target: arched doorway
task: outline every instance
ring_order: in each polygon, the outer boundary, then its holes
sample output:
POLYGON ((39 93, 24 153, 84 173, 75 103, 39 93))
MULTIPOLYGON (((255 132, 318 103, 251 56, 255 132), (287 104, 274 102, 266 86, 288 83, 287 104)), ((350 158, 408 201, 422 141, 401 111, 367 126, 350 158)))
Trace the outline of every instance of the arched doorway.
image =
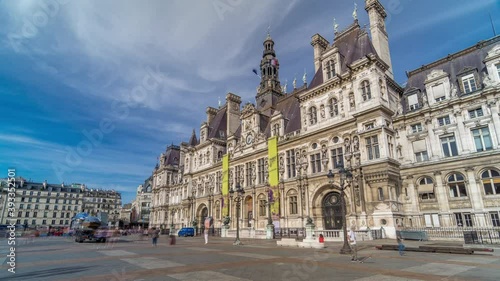
POLYGON ((342 209, 340 197, 340 193, 332 192, 327 194, 324 198, 322 202, 322 212, 324 223, 324 229, 341 229, 343 222, 342 209))

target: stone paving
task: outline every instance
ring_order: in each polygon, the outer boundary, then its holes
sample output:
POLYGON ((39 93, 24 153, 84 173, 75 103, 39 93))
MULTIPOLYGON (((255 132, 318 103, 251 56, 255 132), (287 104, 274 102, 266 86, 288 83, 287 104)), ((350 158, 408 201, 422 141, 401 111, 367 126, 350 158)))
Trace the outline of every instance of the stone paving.
MULTIPOLYGON (((0 259, 3 263, 0 268, 0 280, 107 280, 124 281, 167 280, 285 280, 290 281, 309 280, 488 280, 499 280, 500 273, 499 256, 484 253, 480 255, 467 255, 409 252, 403 257, 399 256, 397 251, 383 251, 375 249, 374 245, 387 244, 395 244, 394 240, 361 241, 358 246, 360 257, 371 256, 365 263, 352 263, 349 256, 337 254, 343 243, 326 242, 326 249, 310 249, 278 247, 276 241, 242 239, 243 246, 232 246, 233 239, 212 237, 206 246, 202 237, 186 238, 177 238, 177 245, 169 245, 167 236, 160 237, 158 247, 153 247, 148 239, 141 240, 134 236, 128 236, 111 243, 76 243, 70 239, 59 237, 48 239, 38 239, 31 243, 18 239, 16 247, 16 274, 8 273, 9 266, 4 259, 7 253, 7 240, 0 240, 0 259)), ((407 241, 411 246, 438 243, 407 241)))

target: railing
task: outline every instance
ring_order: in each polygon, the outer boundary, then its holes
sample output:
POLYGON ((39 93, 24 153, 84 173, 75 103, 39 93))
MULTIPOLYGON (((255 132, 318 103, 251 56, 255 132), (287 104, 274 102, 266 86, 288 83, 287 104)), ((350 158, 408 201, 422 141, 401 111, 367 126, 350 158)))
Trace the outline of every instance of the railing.
MULTIPOLYGON (((383 238, 382 231, 381 229, 369 229, 367 230, 359 230, 355 231, 357 240, 360 241, 365 241, 377 239, 381 239, 383 238)), ((341 229, 337 230, 315 230, 314 232, 314 236, 317 237, 321 234, 322 234, 326 241, 330 240, 331 241, 342 241, 343 239, 343 231, 344 230, 341 229)))
POLYGON ((315 230, 314 232, 314 236, 318 238, 321 233, 325 239, 328 240, 338 240, 338 239, 343 237, 342 232, 342 230, 315 230))
POLYGON ((467 244, 500 244, 500 227, 446 227, 424 228, 412 227, 414 228, 405 228, 404 231, 421 231, 426 233, 429 240, 457 240, 463 241, 467 244))
POLYGON ((284 238, 305 238, 306 236, 305 228, 276 228, 275 231, 275 239, 284 238))

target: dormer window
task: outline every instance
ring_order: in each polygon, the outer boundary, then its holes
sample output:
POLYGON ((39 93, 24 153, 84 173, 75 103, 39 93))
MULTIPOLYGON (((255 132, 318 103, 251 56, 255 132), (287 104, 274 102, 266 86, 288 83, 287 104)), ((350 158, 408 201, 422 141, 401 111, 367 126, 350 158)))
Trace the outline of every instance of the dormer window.
POLYGON ((280 125, 281 124, 277 123, 273 125, 272 135, 275 136, 279 136, 280 129, 280 125))
POLYGON ((361 83, 361 85, 362 97, 364 101, 370 100, 371 98, 371 92, 370 85, 369 81, 366 80, 361 83))
POLYGON ((327 62, 326 73, 327 71, 327 78, 329 79, 333 78, 336 74, 335 67, 335 62, 332 60, 331 60, 327 62))
POLYGON ((316 107, 312 106, 314 107, 309 108, 309 113, 310 125, 313 125, 317 123, 317 111, 316 107))
POLYGON ((432 90, 435 101, 438 102, 446 99, 445 95, 445 91, 444 84, 442 83, 437 85, 436 85, 432 87, 432 90))
POLYGON ((476 82, 473 74, 470 74, 463 77, 462 78, 462 82, 465 95, 466 94, 473 92, 477 90, 476 82))
POLYGON ((419 107, 418 97, 417 94, 413 94, 413 95, 408 96, 408 101, 409 109, 410 111, 418 109, 419 107))

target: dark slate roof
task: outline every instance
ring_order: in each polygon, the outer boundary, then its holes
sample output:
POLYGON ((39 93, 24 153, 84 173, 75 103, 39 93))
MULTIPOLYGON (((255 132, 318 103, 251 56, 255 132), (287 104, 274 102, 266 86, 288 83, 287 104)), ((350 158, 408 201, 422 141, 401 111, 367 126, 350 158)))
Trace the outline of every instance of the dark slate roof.
POLYGON ((61 185, 49 184, 46 185, 47 189, 43 187, 43 183, 26 182, 25 181, 23 186, 18 186, 17 189, 27 190, 40 191, 45 191, 49 190, 53 192, 65 192, 78 193, 82 193, 81 189, 79 188, 71 188, 71 186, 67 186, 63 187, 61 185))
POLYGON ((347 68, 344 66, 350 65, 354 62, 369 54, 377 54, 375 49, 369 37, 367 32, 359 26, 357 19, 354 23, 345 30, 337 34, 332 46, 337 47, 341 56, 342 60, 342 70, 347 68))
POLYGON ((222 107, 211 121, 209 125, 209 129, 208 138, 225 139, 227 139, 225 135, 227 130, 227 112, 226 107, 222 107), (224 136, 221 136, 220 132, 222 131, 224 134, 224 136))
POLYGON ((196 146, 198 143, 197 137, 196 136, 195 129, 193 129, 192 136, 190 137, 189 144, 191 146, 196 146))
POLYGON ((323 84, 323 77, 322 66, 320 63, 320 66, 318 70, 316 72, 311 82, 308 86, 309 90, 310 89, 314 88, 323 84))
POLYGON ((494 46, 500 42, 500 35, 487 40, 482 41, 475 45, 456 53, 451 54, 446 57, 429 64, 423 66, 408 73, 408 81, 405 90, 406 93, 412 88, 420 89, 423 93, 425 90, 425 86, 424 82, 429 74, 434 70, 442 70, 448 74, 450 78, 450 83, 453 83, 458 89, 457 76, 461 72, 466 68, 476 68, 481 78, 486 71, 483 61, 486 58, 487 54, 494 46))
MULTIPOLYGON (((295 131, 301 128, 300 106, 297 96, 306 89, 304 89, 293 92, 281 98, 277 103, 275 112, 277 111, 282 113, 282 114, 285 119, 285 124, 284 133, 287 134, 291 132, 295 131)), ((266 128, 262 131, 269 137, 271 134, 271 127, 269 122, 270 118, 267 117, 264 119, 266 128)))
POLYGON ((175 145, 170 145, 169 147, 168 145, 164 158, 165 156, 165 165, 179 165, 180 153, 180 147, 175 145))

